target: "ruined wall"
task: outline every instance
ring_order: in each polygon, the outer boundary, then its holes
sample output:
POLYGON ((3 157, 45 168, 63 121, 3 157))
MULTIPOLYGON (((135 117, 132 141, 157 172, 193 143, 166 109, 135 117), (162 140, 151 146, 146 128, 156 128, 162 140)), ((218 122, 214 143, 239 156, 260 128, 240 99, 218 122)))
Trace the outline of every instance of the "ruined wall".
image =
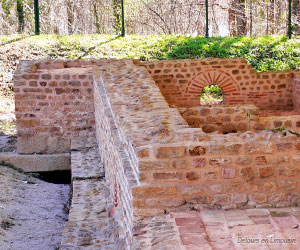
POLYGON ((203 132, 209 133, 219 131, 223 133, 227 133, 244 132, 254 127, 258 118, 259 109, 253 105, 222 105, 213 107, 205 106, 186 108, 177 108, 182 116, 188 123, 190 127, 195 128, 202 128, 203 132))
MULTIPOLYGON (((109 131, 114 131, 122 139, 116 140, 124 144, 119 148, 127 157, 132 169, 137 169, 139 181, 129 187, 132 191, 133 212, 135 216, 148 216, 174 210, 180 207, 193 208, 208 207, 221 208, 242 208, 272 206, 282 207, 292 205, 298 205, 300 201, 299 189, 300 165, 300 139, 296 135, 276 133, 270 131, 250 132, 223 135, 217 134, 207 134, 198 128, 190 128, 177 109, 169 107, 159 89, 143 66, 134 66, 132 62, 124 60, 112 63, 109 68, 100 71, 100 77, 103 89, 99 88, 97 92, 106 94, 107 102, 111 115, 100 113, 102 109, 96 107, 97 124, 106 116, 113 119, 115 126, 107 127, 107 122, 100 122, 101 126, 97 125, 99 145, 103 144, 104 161, 106 161, 108 174, 112 190, 114 177, 123 178, 116 171, 123 170, 127 165, 119 165, 120 159, 110 154, 118 155, 114 148, 118 148, 107 142, 116 136, 109 131), (102 131, 101 127, 106 127, 106 133, 102 131)), ((96 106, 103 107, 103 103, 96 106)), ((127 177, 133 175, 126 173, 127 177)))
POLYGON ((16 110, 18 137, 18 153, 54 153, 69 152, 72 138, 83 138, 94 135, 94 123, 93 79, 91 65, 96 63, 89 61, 51 61, 47 62, 39 61, 22 61, 19 66, 15 74, 14 81, 16 105, 15 112, 16 110))
POLYGON ((192 128, 202 128, 203 131, 207 133, 218 131, 224 134, 249 131, 256 131, 277 129, 283 127, 294 132, 300 133, 300 115, 298 115, 296 111, 289 112, 293 114, 284 115, 277 115, 261 116, 260 111, 255 105, 221 105, 217 106, 205 106, 186 108, 177 108, 182 116, 192 128))
POLYGON ((279 116, 263 117, 259 117, 258 121, 254 124, 252 128, 255 130, 277 129, 280 128, 285 127, 285 129, 290 130, 294 132, 300 133, 300 115, 291 115, 287 116, 279 116))
MULTIPOLYGON (((163 62, 134 63, 130 60, 115 60, 87 62, 66 62, 48 63, 21 64, 15 78, 16 94, 16 112, 18 120, 19 143, 34 141, 31 145, 36 145, 36 152, 52 152, 50 145, 55 145, 55 150, 67 147, 71 138, 94 135, 94 108, 95 110, 97 139, 108 182, 115 205, 128 237, 130 246, 133 215, 146 216, 173 210, 179 207, 198 208, 202 206, 207 207, 240 208, 270 206, 286 206, 299 204, 300 147, 300 138, 289 133, 285 135, 266 131, 223 135, 217 134, 207 134, 198 128, 191 128, 176 108, 170 108, 168 104, 175 104, 180 107, 192 107, 198 103, 200 92, 193 88, 202 89, 199 76, 206 78, 214 83, 221 81, 225 96, 225 101, 234 104, 244 102, 254 103, 262 107, 275 106, 289 108, 292 103, 292 72, 285 72, 256 74, 243 60, 210 59, 212 60, 190 60, 163 62), (82 63, 87 68, 77 67, 82 63), (99 65, 95 67, 93 73, 91 65, 99 65), (213 72, 218 68, 219 76, 213 72), (150 78, 149 70, 155 79, 150 78), (56 143, 48 144, 51 139, 56 143), (64 75, 70 78, 64 80, 64 75), (77 72, 83 70, 84 74, 77 72)), ((19 146, 19 151, 24 152, 24 147, 19 146)))
MULTIPOLYGON (((138 168, 137 157, 130 141, 123 129, 119 119, 113 111, 105 86, 112 91, 114 80, 113 73, 109 74, 108 72, 115 70, 122 72, 122 70, 118 67, 112 68, 103 66, 103 67, 95 69, 95 79, 94 83, 95 103, 96 132, 101 158, 105 168, 105 176, 111 192, 111 202, 114 203, 117 216, 119 222, 123 227, 124 232, 122 233, 126 235, 127 242, 123 249, 130 249, 132 242, 133 213, 131 187, 138 185, 138 168)), ((118 81, 127 80, 125 71, 122 79, 118 77, 118 81)))
MULTIPOLYGON (((264 132, 259 135, 248 131, 240 136, 216 136, 208 138, 202 135, 196 140, 190 141, 186 131, 185 140, 179 143, 156 145, 148 149, 148 157, 140 158, 139 167, 142 178, 142 186, 134 189, 133 193, 137 214, 146 212, 150 213, 169 211, 177 207, 184 206, 192 208, 246 208, 270 206, 281 207, 299 204, 300 200, 299 190, 300 164, 300 139, 295 136, 282 137, 271 132, 264 132)), ((190 134, 195 133, 191 128, 190 134)))
POLYGON ((258 73, 243 59, 220 59, 182 60, 163 61, 153 62, 144 62, 140 64, 145 66, 157 84, 169 104, 179 107, 192 107, 200 105, 200 97, 203 87, 212 84, 217 84, 222 88, 225 96, 225 104, 254 104, 261 108, 266 108, 279 109, 292 107, 293 71, 266 72, 258 73))
POLYGON ((299 113, 300 115, 300 74, 297 74, 294 79, 293 94, 293 100, 295 111, 296 109, 299 113))

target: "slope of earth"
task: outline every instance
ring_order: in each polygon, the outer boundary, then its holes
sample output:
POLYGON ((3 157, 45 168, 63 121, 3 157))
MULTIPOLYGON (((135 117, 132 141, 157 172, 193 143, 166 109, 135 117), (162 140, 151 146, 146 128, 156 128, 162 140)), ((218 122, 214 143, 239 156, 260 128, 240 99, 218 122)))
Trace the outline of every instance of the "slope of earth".
POLYGON ((68 216, 65 210, 69 197, 70 185, 64 185, 47 183, 28 175, 19 172, 9 167, 4 166, 0 166, 0 250, 39 250, 43 249, 52 250, 59 249, 61 240, 61 236, 65 222, 68 216))

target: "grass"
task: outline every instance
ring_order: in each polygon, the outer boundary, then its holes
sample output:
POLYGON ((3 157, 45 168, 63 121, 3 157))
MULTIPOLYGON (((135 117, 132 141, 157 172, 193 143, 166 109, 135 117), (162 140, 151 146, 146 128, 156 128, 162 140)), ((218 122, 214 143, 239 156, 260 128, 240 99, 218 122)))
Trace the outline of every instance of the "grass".
POLYGON ((232 58, 238 57, 244 58, 258 71, 281 70, 295 69, 300 67, 300 37, 296 37, 289 39, 285 36, 237 37, 228 37, 224 38, 218 37, 213 38, 195 37, 188 37, 180 35, 162 35, 142 36, 132 35, 124 37, 119 37, 108 35, 73 35, 69 36, 47 35, 34 36, 18 35, 13 35, 9 36, 0 36, 0 88, 3 91, 13 90, 12 80, 14 71, 18 64, 19 60, 46 59, 54 59, 59 58, 63 59, 114 58, 136 58, 142 60, 162 60, 192 58, 207 58, 211 57, 232 58))

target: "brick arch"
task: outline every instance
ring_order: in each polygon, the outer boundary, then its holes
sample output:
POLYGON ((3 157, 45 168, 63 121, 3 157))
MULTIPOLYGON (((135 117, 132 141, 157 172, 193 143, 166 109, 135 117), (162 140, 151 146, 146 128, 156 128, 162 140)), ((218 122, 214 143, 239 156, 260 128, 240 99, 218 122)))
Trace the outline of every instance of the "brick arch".
POLYGON ((200 102, 200 96, 204 87, 208 85, 213 85, 211 84, 218 85, 223 91, 223 95, 225 99, 227 97, 225 96, 238 95, 240 90, 240 86, 237 83, 232 77, 229 73, 219 69, 209 69, 196 74, 195 74, 193 78, 188 82, 186 88, 184 92, 184 96, 194 99, 195 97, 199 98, 199 104, 200 102))

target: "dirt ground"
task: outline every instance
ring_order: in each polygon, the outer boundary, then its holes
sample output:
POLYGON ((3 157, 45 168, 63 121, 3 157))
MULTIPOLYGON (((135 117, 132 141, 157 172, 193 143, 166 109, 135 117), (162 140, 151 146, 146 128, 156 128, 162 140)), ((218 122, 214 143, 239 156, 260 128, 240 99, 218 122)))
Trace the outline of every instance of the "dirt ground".
POLYGON ((69 196, 70 186, 66 185, 48 183, 24 174, 18 172, 6 166, 0 166, 0 250, 52 250, 59 249, 63 228, 68 216, 66 209, 69 196))
MULTIPOLYGON (((70 185, 48 183, 28 175, 6 166, 0 164, 0 250, 52 250, 59 249, 64 225, 68 217, 67 205, 69 199, 70 185)), ((4 154, 8 152, 16 151, 16 120, 14 112, 14 95, 6 96, 0 95, 0 153, 4 154)))

